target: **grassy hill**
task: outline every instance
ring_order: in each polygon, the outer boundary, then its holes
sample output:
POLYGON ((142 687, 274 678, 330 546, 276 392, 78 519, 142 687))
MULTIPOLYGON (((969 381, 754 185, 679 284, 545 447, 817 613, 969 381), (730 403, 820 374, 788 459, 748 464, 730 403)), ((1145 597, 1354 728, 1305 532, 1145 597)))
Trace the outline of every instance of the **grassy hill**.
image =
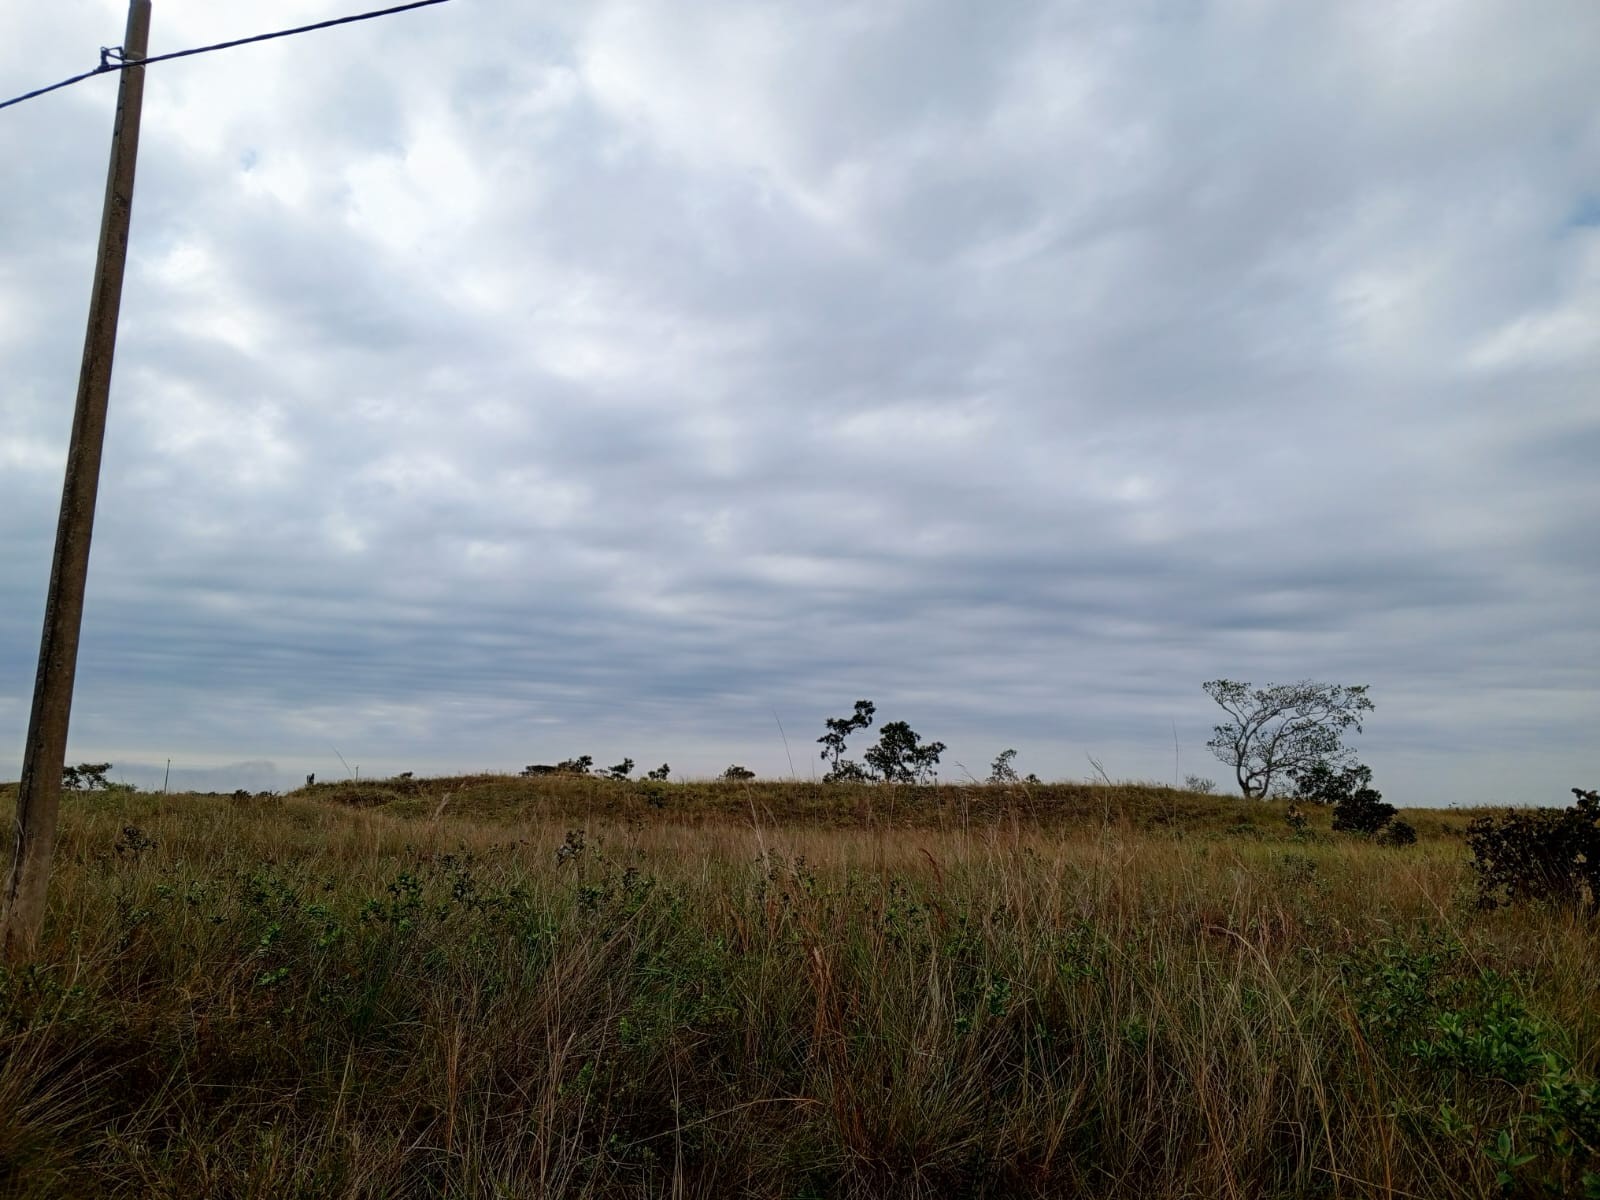
POLYGON ((1569 910, 1476 908, 1461 835, 1468 813, 1407 811, 1420 843, 1393 849, 1329 831, 1325 812, 1296 832, 1280 805, 1146 787, 882 788, 793 783, 630 784, 589 778, 471 777, 316 785, 287 796, 77 795, 67 799, 47 930, 36 963, 0 970, 0 1191, 5 1196, 1422 1196, 1583 1195, 1600 1124, 1596 927, 1569 910))
MULTIPOLYGON (((483 774, 451 777, 328 782, 297 790, 291 797, 359 807, 375 807, 397 817, 424 818, 440 813, 482 821, 513 823, 541 818, 646 820, 654 824, 742 823, 846 829, 956 829, 1013 820, 1038 829, 1072 829, 1111 822, 1132 829, 1275 838, 1287 834, 1288 800, 1245 802, 1235 796, 1198 794, 1156 784, 1061 783, 1002 786, 958 783, 916 787, 806 781, 620 781, 594 776, 556 775, 536 777, 483 774)), ((1460 836, 1477 810, 1406 810, 1406 818, 1425 836, 1460 836)), ((1301 806, 1313 827, 1327 831, 1331 814, 1314 806, 1301 806)))

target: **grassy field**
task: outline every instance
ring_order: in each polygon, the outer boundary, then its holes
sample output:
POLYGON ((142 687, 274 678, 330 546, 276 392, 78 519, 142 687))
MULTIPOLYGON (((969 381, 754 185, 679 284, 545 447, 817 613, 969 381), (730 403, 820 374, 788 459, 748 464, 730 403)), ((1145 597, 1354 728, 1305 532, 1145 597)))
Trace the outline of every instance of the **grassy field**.
POLYGON ((1407 810, 1420 843, 1391 849, 1330 832, 1324 811, 1296 832, 1281 805, 1144 787, 884 788, 803 784, 650 784, 485 777, 318 786, 283 798, 85 794, 68 798, 44 944, 35 965, 0 972, 0 1194, 21 1196, 325 1197, 744 1196, 1469 1197, 1600 1195, 1597 1180, 1600 946, 1594 922, 1557 908, 1478 910, 1461 834, 1470 813, 1407 810))

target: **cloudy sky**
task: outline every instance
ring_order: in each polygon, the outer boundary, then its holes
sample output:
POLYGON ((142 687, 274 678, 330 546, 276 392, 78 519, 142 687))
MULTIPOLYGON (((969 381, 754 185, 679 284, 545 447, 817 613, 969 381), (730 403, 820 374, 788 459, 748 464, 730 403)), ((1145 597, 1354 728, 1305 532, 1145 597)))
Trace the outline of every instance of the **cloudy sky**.
MULTIPOLYGON (((512 768, 584 752, 699 776, 738 760, 764 774, 812 774, 823 720, 863 697, 947 746, 945 776, 981 775, 1003 747, 1040 775, 1162 778, 1180 770, 1228 778, 1203 747, 1215 717, 1204 679, 1369 683, 1378 708, 1355 745, 1400 803, 1555 801, 1600 781, 1600 536, 1600 5, 1437 0, 1053 2, 672 0, 535 5, 459 0, 414 13, 149 68, 128 274, 69 758, 114 760, 124 776, 285 784, 301 775, 512 768)), ((0 113, 0 777, 15 777, 24 738, 116 89, 108 75, 0 113)), ((86 69, 123 34, 119 0, 61 0, 0 15, 0 91, 9 96, 86 69)), ((361 11, 333 0, 155 0, 152 54, 361 11)))

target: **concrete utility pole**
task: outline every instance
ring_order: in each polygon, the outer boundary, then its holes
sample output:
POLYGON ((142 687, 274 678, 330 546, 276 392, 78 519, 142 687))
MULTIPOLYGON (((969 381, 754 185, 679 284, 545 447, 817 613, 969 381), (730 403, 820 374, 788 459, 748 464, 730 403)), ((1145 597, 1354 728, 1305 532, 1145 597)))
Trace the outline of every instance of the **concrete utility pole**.
POLYGON ((30 957, 41 929, 55 839, 84 597, 129 232, 151 8, 151 0, 131 0, 122 52, 126 65, 121 71, 98 253, 69 449, 34 692, 17 801, 13 855, 0 922, 0 958, 10 963, 30 957))

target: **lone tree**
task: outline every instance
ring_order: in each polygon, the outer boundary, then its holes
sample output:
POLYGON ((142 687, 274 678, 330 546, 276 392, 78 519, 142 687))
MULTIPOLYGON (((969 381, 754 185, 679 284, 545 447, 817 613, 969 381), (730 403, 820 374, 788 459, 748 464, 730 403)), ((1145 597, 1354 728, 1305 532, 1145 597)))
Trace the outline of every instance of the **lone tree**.
POLYGON ((826 733, 817 740, 823 747, 819 757, 832 764, 825 777, 826 781, 855 780, 865 778, 865 773, 857 762, 843 759, 848 737, 871 726, 875 715, 875 704, 869 700, 855 701, 853 716, 846 718, 825 718, 826 733))
POLYGON ((1013 764, 1015 758, 1018 752, 1013 748, 1007 748, 995 757, 991 765, 991 772, 987 782, 993 785, 1013 785, 1020 782, 1020 777, 1013 764))
POLYGON ((112 763, 81 763, 75 767, 66 765, 62 769, 62 789, 68 791, 91 791, 110 790, 111 784, 106 778, 106 774, 112 767, 112 763))
POLYGON ((1283 784, 1311 771, 1319 762, 1334 770, 1349 763, 1354 753, 1342 745, 1342 737, 1350 728, 1360 733, 1362 714, 1376 708, 1365 685, 1349 686, 1308 681, 1252 689, 1251 684, 1219 678, 1202 684, 1204 690, 1232 719, 1216 726, 1207 746, 1220 761, 1232 767, 1243 796, 1256 799, 1270 794, 1275 784, 1283 784))
POLYGON ((882 725, 878 744, 868 749, 864 755, 867 764, 885 783, 924 783, 932 776, 946 747, 942 742, 919 744, 917 733, 903 720, 882 725))

